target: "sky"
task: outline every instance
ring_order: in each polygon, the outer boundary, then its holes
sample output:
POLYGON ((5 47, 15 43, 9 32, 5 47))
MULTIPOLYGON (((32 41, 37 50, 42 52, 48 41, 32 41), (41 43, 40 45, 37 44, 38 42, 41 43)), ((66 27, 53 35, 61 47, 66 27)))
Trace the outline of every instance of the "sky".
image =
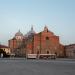
POLYGON ((31 28, 32 25, 37 33, 43 31, 45 25, 47 26, 50 31, 54 32, 55 35, 59 36, 60 39, 60 43, 64 45, 73 44, 75 43, 75 0, 0 0, 0 44, 8 45, 8 40, 14 37, 15 33, 20 29, 21 32, 25 35, 31 28))

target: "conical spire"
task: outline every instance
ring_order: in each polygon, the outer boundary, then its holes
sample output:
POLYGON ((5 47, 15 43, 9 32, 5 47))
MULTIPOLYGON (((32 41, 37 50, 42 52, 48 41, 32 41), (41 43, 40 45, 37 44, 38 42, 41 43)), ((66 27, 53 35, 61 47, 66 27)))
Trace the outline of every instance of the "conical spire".
POLYGON ((31 31, 33 31, 33 26, 32 24, 31 31))
POLYGON ((18 32, 20 33, 20 28, 18 32))

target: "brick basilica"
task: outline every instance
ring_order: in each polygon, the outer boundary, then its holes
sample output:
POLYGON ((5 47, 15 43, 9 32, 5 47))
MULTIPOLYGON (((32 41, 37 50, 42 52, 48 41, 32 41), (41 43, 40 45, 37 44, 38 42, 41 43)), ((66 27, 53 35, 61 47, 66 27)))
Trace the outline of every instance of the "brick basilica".
POLYGON ((32 26, 31 29, 26 35, 23 35, 20 31, 20 30, 16 33, 14 37, 8 41, 11 52, 11 53, 16 55, 17 56, 26 56, 26 54, 39 54, 37 53, 42 54, 55 54, 59 57, 60 55, 61 57, 64 56, 64 46, 60 43, 59 38, 59 36, 57 36, 46 27, 48 26, 45 26, 43 31, 38 33, 35 32, 32 26))

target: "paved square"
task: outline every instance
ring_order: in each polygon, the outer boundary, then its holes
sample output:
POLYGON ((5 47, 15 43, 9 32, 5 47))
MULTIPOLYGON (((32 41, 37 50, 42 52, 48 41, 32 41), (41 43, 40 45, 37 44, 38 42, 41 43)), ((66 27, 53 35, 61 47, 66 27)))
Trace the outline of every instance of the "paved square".
POLYGON ((19 59, 0 59, 0 75, 75 75, 75 61, 74 61, 70 60, 72 61, 68 60, 33 60, 19 59))

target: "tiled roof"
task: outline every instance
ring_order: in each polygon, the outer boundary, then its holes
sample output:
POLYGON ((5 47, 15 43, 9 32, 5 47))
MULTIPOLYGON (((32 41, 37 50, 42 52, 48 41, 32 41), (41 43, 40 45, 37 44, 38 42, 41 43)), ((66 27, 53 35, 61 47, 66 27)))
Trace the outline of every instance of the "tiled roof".
POLYGON ((9 48, 9 47, 4 45, 0 45, 0 48, 9 48))

